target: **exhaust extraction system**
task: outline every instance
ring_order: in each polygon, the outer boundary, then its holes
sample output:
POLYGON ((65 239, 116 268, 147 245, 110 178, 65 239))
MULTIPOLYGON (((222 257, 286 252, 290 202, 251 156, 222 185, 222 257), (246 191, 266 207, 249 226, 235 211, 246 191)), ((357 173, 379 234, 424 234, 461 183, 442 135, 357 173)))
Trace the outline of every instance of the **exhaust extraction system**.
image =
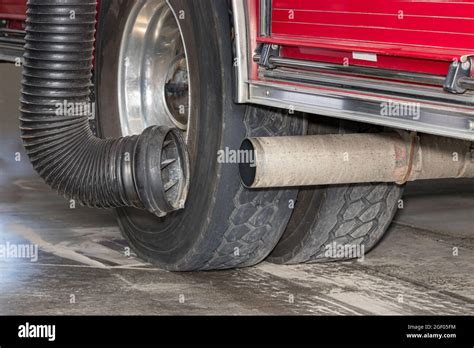
POLYGON ((395 133, 363 134, 325 135, 290 137, 249 138, 242 143, 241 151, 248 151, 253 154, 252 161, 240 164, 240 171, 243 184, 249 188, 261 188, 330 185, 377 182, 393 182, 401 184, 411 181, 426 179, 457 178, 467 178, 474 177, 474 145, 468 141, 422 134, 416 135, 405 132, 395 133))
POLYGON ((89 125, 90 112, 80 114, 59 112, 58 105, 69 103, 76 105, 90 105, 91 75, 93 66, 97 2, 93 0, 28 0, 27 7, 26 33, 21 102, 21 132, 24 145, 34 167, 44 180, 54 189, 68 198, 76 200, 84 206, 102 208, 131 207, 147 210, 159 216, 183 208, 187 197, 189 177, 189 163, 186 145, 179 130, 156 126, 147 129, 140 135, 111 139, 99 139, 93 133, 89 125))

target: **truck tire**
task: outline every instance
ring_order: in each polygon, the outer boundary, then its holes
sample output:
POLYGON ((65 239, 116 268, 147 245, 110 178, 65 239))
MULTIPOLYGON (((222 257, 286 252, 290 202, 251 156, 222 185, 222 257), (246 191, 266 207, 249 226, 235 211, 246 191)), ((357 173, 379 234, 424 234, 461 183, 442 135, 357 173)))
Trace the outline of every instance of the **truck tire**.
MULTIPOLYGON (((191 166, 190 192, 184 209, 160 218, 143 211, 132 209, 117 209, 118 220, 122 233, 138 256, 162 268, 173 271, 211 270, 250 266, 264 260, 273 249, 280 238, 292 213, 288 202, 296 198, 298 190, 247 190, 240 184, 238 163, 218 163, 218 152, 225 149, 238 150, 243 139, 247 136, 270 136, 303 134, 305 123, 303 118, 286 114, 277 110, 239 106, 234 103, 232 97, 233 66, 230 19, 228 1, 203 0, 197 1, 171 0, 166 2, 174 14, 186 52, 190 94, 189 117, 187 129, 191 166)), ((98 117, 101 135, 107 137, 114 137, 124 134, 120 116, 119 81, 120 67, 125 63, 119 59, 125 30, 136 7, 148 1, 104 0, 101 4, 100 26, 98 32, 96 85, 98 117)), ((160 0, 150 0, 155 6, 160 0)))
MULTIPOLYGON (((395 214, 403 191, 403 187, 395 184, 387 183, 376 183, 372 184, 363 184, 341 185, 300 189, 294 211, 286 230, 280 241, 267 260, 279 264, 289 264, 340 261, 361 257, 377 245, 390 225, 395 214)), ((333 119, 318 117, 317 122, 310 120, 308 134, 326 134, 372 132, 380 130, 367 125, 333 119)))

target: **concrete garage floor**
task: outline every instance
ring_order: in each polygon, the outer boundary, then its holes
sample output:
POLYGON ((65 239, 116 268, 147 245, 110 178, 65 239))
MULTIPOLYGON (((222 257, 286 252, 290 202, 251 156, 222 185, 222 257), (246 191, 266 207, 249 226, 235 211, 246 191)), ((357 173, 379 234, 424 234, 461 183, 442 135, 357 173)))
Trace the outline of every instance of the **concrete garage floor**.
POLYGON ((474 310, 474 181, 444 181, 417 183, 408 187, 404 208, 399 213, 387 236, 376 250, 366 255, 365 261, 315 265, 281 266, 264 263, 252 268, 220 272, 196 273, 170 273, 154 268, 134 257, 125 257, 126 244, 121 237, 112 212, 81 208, 71 209, 68 202, 48 189, 33 172, 20 144, 17 119, 21 69, 0 63, 0 202, 0 243, 34 243, 40 247, 38 263, 23 259, 0 259, 0 315, 83 314, 123 315, 128 314, 226 314, 385 314, 472 314, 474 310), (17 152, 21 154, 21 161, 17 162, 15 156, 17 152))

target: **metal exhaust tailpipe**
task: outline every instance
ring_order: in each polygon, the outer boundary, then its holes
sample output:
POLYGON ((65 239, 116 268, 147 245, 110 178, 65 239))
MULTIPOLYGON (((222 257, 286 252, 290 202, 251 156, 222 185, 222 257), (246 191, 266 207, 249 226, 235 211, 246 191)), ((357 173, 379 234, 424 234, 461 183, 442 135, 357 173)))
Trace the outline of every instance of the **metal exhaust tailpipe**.
POLYGON ((249 188, 263 188, 328 185, 375 182, 393 182, 401 184, 421 179, 462 178, 474 177, 474 151, 472 142, 423 134, 419 135, 403 132, 393 133, 332 135, 289 137, 248 138, 243 143, 240 151, 251 152, 251 161, 240 164, 240 171, 243 184, 249 188))

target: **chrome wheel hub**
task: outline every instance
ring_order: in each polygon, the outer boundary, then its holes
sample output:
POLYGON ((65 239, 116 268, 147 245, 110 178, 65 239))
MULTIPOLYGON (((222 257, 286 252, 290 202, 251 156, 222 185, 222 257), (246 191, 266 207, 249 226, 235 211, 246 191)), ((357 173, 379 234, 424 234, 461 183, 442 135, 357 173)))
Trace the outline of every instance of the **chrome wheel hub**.
POLYGON ((119 108, 121 127, 123 135, 139 134, 145 129, 154 125, 174 127, 186 132, 188 129, 191 92, 189 88, 188 63, 179 25, 174 12, 165 0, 139 0, 133 8, 125 28, 120 51, 120 65, 118 77, 118 92, 120 103, 119 108))

